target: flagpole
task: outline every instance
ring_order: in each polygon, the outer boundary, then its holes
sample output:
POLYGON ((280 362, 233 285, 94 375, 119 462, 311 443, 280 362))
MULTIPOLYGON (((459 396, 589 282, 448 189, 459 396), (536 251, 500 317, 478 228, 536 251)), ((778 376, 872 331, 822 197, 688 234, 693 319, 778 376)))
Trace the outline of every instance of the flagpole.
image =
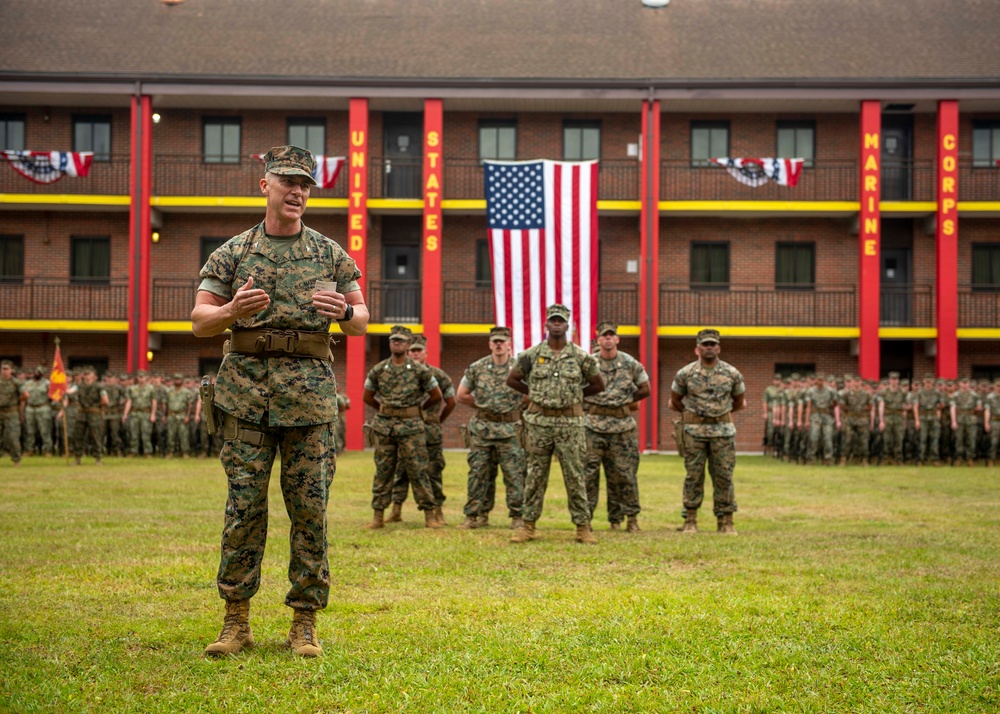
MULTIPOLYGON (((69 465, 70 454, 69 453, 69 446, 67 429, 66 410, 66 406, 64 402, 60 411, 62 415, 62 429, 64 441, 64 453, 67 465, 69 465)), ((59 352, 59 348, 61 341, 57 335, 54 339, 57 355, 59 352)), ((65 398, 65 394, 64 392, 63 398, 65 398)))

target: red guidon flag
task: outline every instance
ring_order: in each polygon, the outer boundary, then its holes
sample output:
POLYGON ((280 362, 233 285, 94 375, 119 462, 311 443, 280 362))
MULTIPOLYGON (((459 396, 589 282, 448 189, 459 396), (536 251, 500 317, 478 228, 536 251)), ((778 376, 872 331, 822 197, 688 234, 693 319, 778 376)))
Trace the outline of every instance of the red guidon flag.
POLYGON ((89 173, 93 159, 93 152, 60 152, 26 151, 4 150, 2 155, 16 171, 33 182, 41 184, 51 184, 65 176, 78 177, 86 177, 89 173))
POLYGON ((524 162, 484 162, 489 245, 491 254, 496 324, 511 327, 514 354, 543 341, 547 305, 560 302, 570 308, 573 340, 588 352, 596 323, 598 278, 598 230, 597 209, 598 161, 564 162, 537 160, 524 162))
POLYGON ((52 371, 49 378, 48 396, 50 400, 57 401, 61 401, 66 392, 67 378, 62 360, 59 346, 57 345, 55 349, 55 353, 52 371))

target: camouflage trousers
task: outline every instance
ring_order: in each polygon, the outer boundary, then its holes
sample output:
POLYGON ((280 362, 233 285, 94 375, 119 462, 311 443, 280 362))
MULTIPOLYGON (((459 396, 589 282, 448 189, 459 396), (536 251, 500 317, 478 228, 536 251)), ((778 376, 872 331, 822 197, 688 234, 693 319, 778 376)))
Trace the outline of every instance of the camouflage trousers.
POLYGON ((563 475, 572 522, 577 525, 590 524, 590 513, 584 475, 584 460, 586 453, 586 443, 585 428, 581 420, 573 417, 548 417, 553 424, 525 424, 526 448, 526 472, 522 516, 525 521, 536 522, 541 515, 553 456, 558 457, 563 475))
POLYGON ((884 417, 885 427, 883 433, 883 457, 898 461, 902 461, 903 453, 903 442, 905 434, 905 422, 902 415, 892 414, 893 415, 886 414, 884 417))
POLYGON ((988 448, 986 457, 992 461, 996 461, 1000 444, 1000 419, 991 419, 990 426, 990 430, 988 433, 988 448))
MULTIPOLYGON (((446 465, 442 449, 443 437, 440 425, 427 425, 425 432, 425 439, 427 455, 426 468, 434 502, 437 507, 442 506, 446 499, 443 492, 443 471, 446 465)), ((395 472, 391 497, 392 503, 401 504, 406 500, 410 485, 409 479, 403 465, 399 461, 395 472)))
POLYGON ((783 456, 788 457, 792 457, 796 452, 798 430, 790 426, 782 426, 783 434, 783 456))
POLYGON ((209 435, 206 421, 203 417, 199 422, 198 426, 199 436, 199 453, 208 456, 218 455, 221 451, 223 444, 221 429, 216 431, 215 435, 209 435))
POLYGON ((291 586, 285 597, 285 604, 297 610, 320 610, 327 606, 330 584, 330 575, 328 563, 326 510, 329 490, 337 468, 331 423, 290 427, 272 427, 240 422, 275 437, 277 444, 272 446, 257 446, 237 440, 225 440, 220 459, 228 477, 228 493, 217 583, 220 597, 227 600, 245 600, 254 596, 259 589, 261 568, 268 528, 268 487, 275 456, 280 453, 280 485, 285 506, 290 522, 290 554, 288 577, 291 586))
POLYGON ((462 512, 467 516, 489 515, 495 505, 496 480, 498 468, 502 472, 506 494, 506 502, 510 519, 522 516, 523 493, 526 467, 525 453, 515 438, 492 440, 483 440, 470 436, 471 441, 467 461, 469 469, 467 500, 462 512))
POLYGON ((412 488, 415 500, 420 510, 433 510, 436 506, 428 471, 428 457, 425 429, 413 427, 406 423, 414 419, 394 419, 375 417, 385 423, 376 425, 391 432, 374 434, 378 442, 375 448, 374 459, 376 471, 374 478, 372 506, 373 510, 383 510, 390 505, 397 471, 401 467, 406 475, 408 484, 412 488))
POLYGON ((19 412, 16 406, 6 411, 0 412, 0 451, 5 451, 11 456, 14 463, 18 463, 21 459, 21 421, 19 412))
POLYGON ((81 457, 86 454, 99 458, 103 455, 105 435, 104 428, 104 416, 100 413, 86 413, 81 411, 76 421, 75 433, 71 441, 71 446, 74 456, 81 457))
POLYGON ((105 413, 106 453, 120 455, 124 452, 123 443, 123 434, 121 413, 109 414, 105 413))
POLYGON ((150 416, 148 412, 143 413, 130 413, 128 420, 129 448, 129 453, 134 456, 139 455, 140 443, 142 448, 142 453, 147 456, 152 454, 152 448, 153 424, 150 420, 150 416))
POLYGON ((812 460, 816 458, 818 450, 822 444, 822 458, 830 461, 833 457, 835 422, 834 417, 829 414, 810 414, 807 460, 812 460))
POLYGON ((41 453, 48 454, 53 452, 52 426, 53 422, 53 415, 50 405, 34 406, 25 406, 24 440, 26 451, 35 452, 38 447, 37 443, 39 438, 41 439, 41 453))
POLYGON ((718 517, 724 514, 734 513, 738 510, 734 492, 733 475, 735 467, 735 437, 723 437, 701 438, 685 435, 685 461, 686 476, 683 488, 683 505, 686 512, 696 511, 701 507, 704 497, 705 468, 707 464, 713 487, 714 514, 718 517))
POLYGON ((636 474, 639 461, 637 430, 633 429, 619 433, 603 433, 586 429, 587 451, 585 466, 585 479, 589 509, 593 519, 599 499, 600 470, 603 464, 606 482, 608 521, 612 523, 620 523, 628 516, 636 516, 641 512, 636 474))
POLYGON ((927 417, 921 419, 921 428, 917 431, 918 453, 918 458, 921 462, 925 462, 929 459, 936 462, 940 460, 941 421, 939 417, 927 417))
POLYGON ((774 446, 774 439, 775 429, 772 416, 768 416, 765 421, 765 425, 764 446, 769 447, 774 446))
POLYGON ((846 459, 856 458, 869 459, 870 420, 868 416, 857 417, 847 416, 843 422, 841 449, 841 456, 846 459))
POLYGON ((190 450, 190 441, 188 427, 184 415, 168 415, 167 420, 167 437, 166 454, 175 454, 179 452, 184 455, 188 454, 190 450))
POLYGON ((335 433, 335 441, 338 454, 344 451, 346 447, 346 421, 343 415, 339 415, 336 422, 335 433))
POLYGON ((976 458, 977 446, 979 434, 979 428, 975 418, 962 418, 957 421, 957 428, 955 431, 955 460, 971 460, 976 458))

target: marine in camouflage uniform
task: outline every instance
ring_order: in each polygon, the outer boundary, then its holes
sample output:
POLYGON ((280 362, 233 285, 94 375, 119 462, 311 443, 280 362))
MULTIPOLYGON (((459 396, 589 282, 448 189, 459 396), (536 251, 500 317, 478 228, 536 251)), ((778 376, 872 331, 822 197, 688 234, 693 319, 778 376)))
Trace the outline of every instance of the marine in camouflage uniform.
POLYGON ((53 415, 51 404, 48 394, 49 380, 44 377, 45 368, 40 366, 35 370, 33 379, 25 382, 22 387, 25 403, 25 442, 29 455, 35 452, 39 438, 41 439, 41 447, 40 452, 46 456, 51 456, 53 452, 53 439, 52 435, 53 415))
POLYGON ((924 377, 922 388, 915 392, 911 392, 910 399, 917 431, 917 455, 918 463, 927 463, 928 459, 937 466, 941 465, 940 449, 941 431, 941 418, 942 410, 947 404, 945 397, 935 386, 935 380, 931 374, 924 377))
POLYGON ((346 449, 346 418, 344 413, 350 408, 351 404, 349 397, 344 393, 338 390, 337 395, 337 412, 338 416, 336 424, 335 437, 336 447, 339 454, 346 449))
POLYGON ((714 512, 718 520, 718 532, 736 535, 732 516, 737 510, 733 481, 735 462, 735 429, 730 413, 744 407, 745 384, 741 373, 730 364, 719 359, 720 335, 716 330, 707 329, 699 331, 696 340, 699 359, 678 370, 671 386, 671 407, 682 414, 682 423, 686 476, 683 489, 684 522, 683 531, 687 533, 697 532, 697 512, 703 502, 706 461, 713 484, 714 512))
POLYGON ((167 438, 166 457, 170 458, 179 453, 186 459, 190 450, 190 444, 188 428, 194 409, 194 396, 183 384, 183 375, 175 374, 173 388, 167 391, 165 399, 167 415, 167 438))
POLYGON ((586 442, 583 398, 601 392, 604 387, 597 359, 567 339, 571 311, 560 303, 547 307, 546 318, 547 340, 523 351, 517 358, 506 384, 529 397, 530 403, 524 415, 527 464, 522 515, 524 524, 514 532, 511 542, 522 543, 536 538, 535 523, 541 515, 553 455, 559 457, 572 521, 577 527, 576 542, 592 544, 597 542, 590 530, 591 511, 588 503, 584 473, 586 442))
POLYGON ((338 243, 305 226, 302 221, 317 165, 309 151, 290 146, 272 148, 264 157, 266 174, 259 186, 267 201, 264 222, 231 239, 212 253, 200 273, 201 281, 192 319, 196 336, 205 337, 233 330, 214 387, 214 407, 222 412, 224 446, 220 457, 228 478, 228 494, 217 583, 219 594, 226 602, 226 623, 217 641, 206 647, 206 655, 228 655, 254 643, 249 624, 249 601, 259 589, 268 518, 268 486, 274 461, 280 452, 280 485, 290 523, 289 588, 284 603, 295 611, 286 645, 301 657, 321 654, 314 614, 327 606, 330 586, 326 524, 327 495, 337 467, 333 423, 337 417, 336 388, 329 342, 331 321, 337 320, 346 336, 364 335, 368 316, 357 280, 361 277, 354 261, 338 243))
POLYGON ((782 457, 784 461, 797 461, 798 449, 803 429, 801 424, 802 416, 802 385, 799 373, 793 373, 791 376, 783 395, 783 403, 785 412, 783 442, 783 452, 782 457))
POLYGON ((135 383, 126 390, 126 400, 122 417, 128 428, 129 442, 129 456, 138 456, 141 443, 143 456, 151 459, 153 451, 153 425, 158 410, 157 393, 156 389, 150 382, 146 370, 138 370, 135 383))
POLYGON ((814 386, 807 390, 804 397, 806 408, 806 418, 809 424, 809 444, 806 458, 808 463, 814 462, 822 440, 823 461, 828 465, 833 463, 834 431, 839 430, 841 426, 838 395, 833 386, 836 377, 830 375, 825 379, 821 376, 817 378, 814 386))
POLYGON ((991 467, 995 464, 1000 446, 1000 379, 994 380, 991 392, 984 398, 985 426, 989 438, 986 462, 987 467, 991 467))
POLYGON ((587 451, 585 474, 588 502, 592 519, 597 506, 599 495, 600 472, 603 464, 606 481, 608 519, 612 529, 617 530, 622 521, 627 519, 627 532, 636 532, 640 530, 636 516, 641 512, 637 480, 639 457, 637 426, 630 407, 650 394, 649 376, 639 361, 616 348, 619 342, 616 324, 604 320, 596 326, 600 348, 594 355, 598 362, 605 388, 601 393, 585 398, 587 451))
POLYGON ((852 376, 848 378, 846 388, 839 393, 839 404, 842 422, 842 432, 841 465, 845 465, 852 459, 857 459, 866 467, 869 462, 869 441, 874 418, 873 410, 874 398, 857 377, 852 376))
POLYGON ((486 526, 494 505, 498 469, 503 475, 508 515, 515 530, 522 525, 523 490, 526 466, 525 453, 518 440, 523 396, 506 385, 506 381, 515 362, 510 353, 510 328, 495 325, 490 331, 489 340, 491 354, 471 364, 466 370, 457 390, 456 400, 476 409, 467 426, 469 452, 467 456, 468 472, 467 500, 463 508, 466 520, 458 527, 470 529, 486 526))
POLYGON ((900 380, 900 386, 906 394, 906 400, 904 406, 904 420, 903 463, 911 461, 918 463, 918 437, 913 399, 914 391, 908 379, 904 378, 900 380))
POLYGON ((982 403, 978 395, 970 389, 970 379, 965 377, 959 380, 959 390, 952 394, 949 402, 952 427, 955 433, 955 453, 954 464, 959 464, 964 460, 969 466, 973 466, 978 437, 978 426, 976 416, 976 411, 982 408, 982 403))
POLYGON ((65 420, 64 424, 65 434, 65 441, 68 445, 69 452, 66 456, 78 453, 82 447, 76 441, 79 431, 78 424, 82 416, 80 411, 79 390, 83 380, 82 373, 78 368, 68 374, 68 384, 64 399, 65 420))
POLYGON ((88 452, 96 458, 97 465, 101 463, 104 447, 105 436, 104 429, 104 410, 108 404, 109 398, 103 384, 98 381, 96 371, 93 367, 87 366, 82 369, 83 381, 78 387, 79 415, 76 421, 76 432, 73 442, 76 465, 81 463, 83 454, 88 452))
POLYGON ((889 373, 889 385, 878 392, 878 404, 879 430, 883 436, 883 455, 890 464, 902 464, 903 452, 903 441, 905 434, 904 411, 907 399, 907 392, 900 387, 900 374, 894 371, 889 373))
POLYGON ((765 455, 773 454, 775 447, 775 420, 774 418, 775 406, 779 399, 782 389, 782 376, 779 374, 775 374, 771 385, 767 387, 764 391, 762 402, 763 414, 765 429, 763 445, 765 455))
POLYGON ((159 374, 153 374, 149 380, 155 389, 156 399, 155 420, 152 424, 152 440, 154 452, 161 457, 165 457, 167 449, 167 394, 169 390, 163 382, 163 377, 159 374))
MULTIPOLYGON (((442 399, 429 405, 423 414, 428 462, 428 474, 436 507, 435 516, 440 522, 445 523, 441 507, 446 499, 443 490, 443 472, 446 464, 443 452, 443 434, 442 425, 456 406, 454 385, 450 377, 441 368, 426 363, 426 339, 419 335, 413 337, 408 353, 411 359, 428 367, 437 382, 442 394, 442 399)), ((405 502, 409 488, 409 480, 401 463, 397 463, 391 497, 393 509, 390 521, 400 520, 401 506, 405 502)))
POLYGON ((0 366, 0 451, 6 450, 16 466, 21 462, 21 423, 22 419, 21 406, 23 402, 21 382, 14 377, 14 364, 5 359, 0 366))
POLYGON ((111 455, 121 456, 123 452, 122 427, 122 410, 124 403, 124 390, 121 386, 118 376, 114 373, 106 372, 103 377, 104 387, 108 395, 109 403, 104 413, 107 452, 111 455))
POLYGON ((391 493, 398 465, 405 470, 419 509, 425 513, 425 524, 430 528, 439 528, 443 525, 436 515, 437 507, 430 480, 426 442, 426 430, 423 414, 427 408, 442 399, 441 390, 430 368, 416 362, 406 354, 413 338, 409 328, 394 324, 389 335, 391 357, 376 364, 367 375, 364 387, 364 402, 378 410, 368 427, 375 450, 375 469, 372 504, 373 519, 367 528, 378 529, 384 527, 384 509, 391 504, 391 493))

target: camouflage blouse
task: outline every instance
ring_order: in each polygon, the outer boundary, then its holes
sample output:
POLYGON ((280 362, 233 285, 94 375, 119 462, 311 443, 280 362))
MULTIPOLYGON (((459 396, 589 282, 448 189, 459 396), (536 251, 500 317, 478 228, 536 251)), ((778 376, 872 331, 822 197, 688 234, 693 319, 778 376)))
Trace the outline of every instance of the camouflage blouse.
MULTIPOLYGON (((594 353, 605 383, 604 391, 585 398, 587 404, 613 408, 629 405, 634 401, 633 397, 639 386, 649 381, 649 377, 641 363, 630 355, 619 350, 615 358, 610 360, 602 359, 599 351, 594 353)), ((621 417, 588 413, 586 419, 586 428, 601 433, 623 433, 636 428, 636 422, 631 414, 621 417)))
MULTIPOLYGON (((552 351, 547 342, 542 342, 520 353, 517 358, 517 366, 529 389, 529 400, 542 408, 563 409, 582 403, 584 386, 601 371, 596 359, 574 343, 569 343, 557 354, 552 351)), ((529 412, 524 415, 527 424, 546 424, 555 419, 579 419, 582 426, 583 417, 549 417, 529 412)))
MULTIPOLYGON (((359 291, 358 279, 361 275, 353 260, 339 244, 304 225, 298 239, 284 251, 279 251, 266 236, 263 223, 231 239, 212 254, 199 274, 203 281, 201 288, 214 292, 218 285, 230 286, 224 298, 229 299, 252 275, 255 288, 264 289, 270 297, 270 306, 255 316, 234 321, 233 328, 254 329, 263 328, 327 332, 332 320, 319 314, 312 301, 316 280, 335 281, 339 292, 344 294, 359 291)), ((331 363, 323 359, 292 356, 266 357, 229 353, 224 358, 218 374, 215 390, 215 404, 225 411, 248 421, 259 423, 266 417, 270 426, 295 426, 333 422, 337 417, 336 384, 331 363)))
POLYGON ((12 407, 18 406, 22 389, 21 382, 14 378, 9 379, 0 379, 0 408, 4 408, 8 409, 12 407))
MULTIPOLYGON (((497 414, 506 414, 519 409, 522 403, 522 395, 518 392, 506 385, 506 380, 516 361, 512 358, 502 365, 495 365, 491 356, 487 356, 469 365, 460 383, 472 393, 478 408, 497 414)), ((515 422, 495 422, 479 419, 478 410, 468 422, 469 433, 480 439, 493 440, 513 438, 515 434, 515 422)))
POLYGON ((813 415, 820 411, 830 411, 831 415, 834 406, 838 400, 838 396, 836 391, 828 387, 819 388, 814 386, 808 389, 805 394, 806 403, 811 404, 813 415))
POLYGON ((27 395, 26 407, 44 407, 50 405, 50 401, 48 396, 49 380, 44 378, 37 380, 33 379, 25 382, 22 388, 22 393, 27 395))
POLYGON ((860 418, 870 419, 871 415, 871 407, 873 403, 873 397, 868 391, 861 389, 854 390, 844 389, 839 394, 841 408, 843 417, 860 418))
MULTIPOLYGON (((745 386, 742 374, 730 364, 721 360, 712 368, 707 368, 702 365, 700 359, 690 363, 678 371, 671 386, 672 391, 684 397, 685 411, 705 417, 719 417, 731 412, 733 405, 733 397, 745 393, 745 386)), ((685 433, 691 436, 702 438, 723 437, 735 437, 735 425, 731 422, 711 424, 685 424, 685 433)))

